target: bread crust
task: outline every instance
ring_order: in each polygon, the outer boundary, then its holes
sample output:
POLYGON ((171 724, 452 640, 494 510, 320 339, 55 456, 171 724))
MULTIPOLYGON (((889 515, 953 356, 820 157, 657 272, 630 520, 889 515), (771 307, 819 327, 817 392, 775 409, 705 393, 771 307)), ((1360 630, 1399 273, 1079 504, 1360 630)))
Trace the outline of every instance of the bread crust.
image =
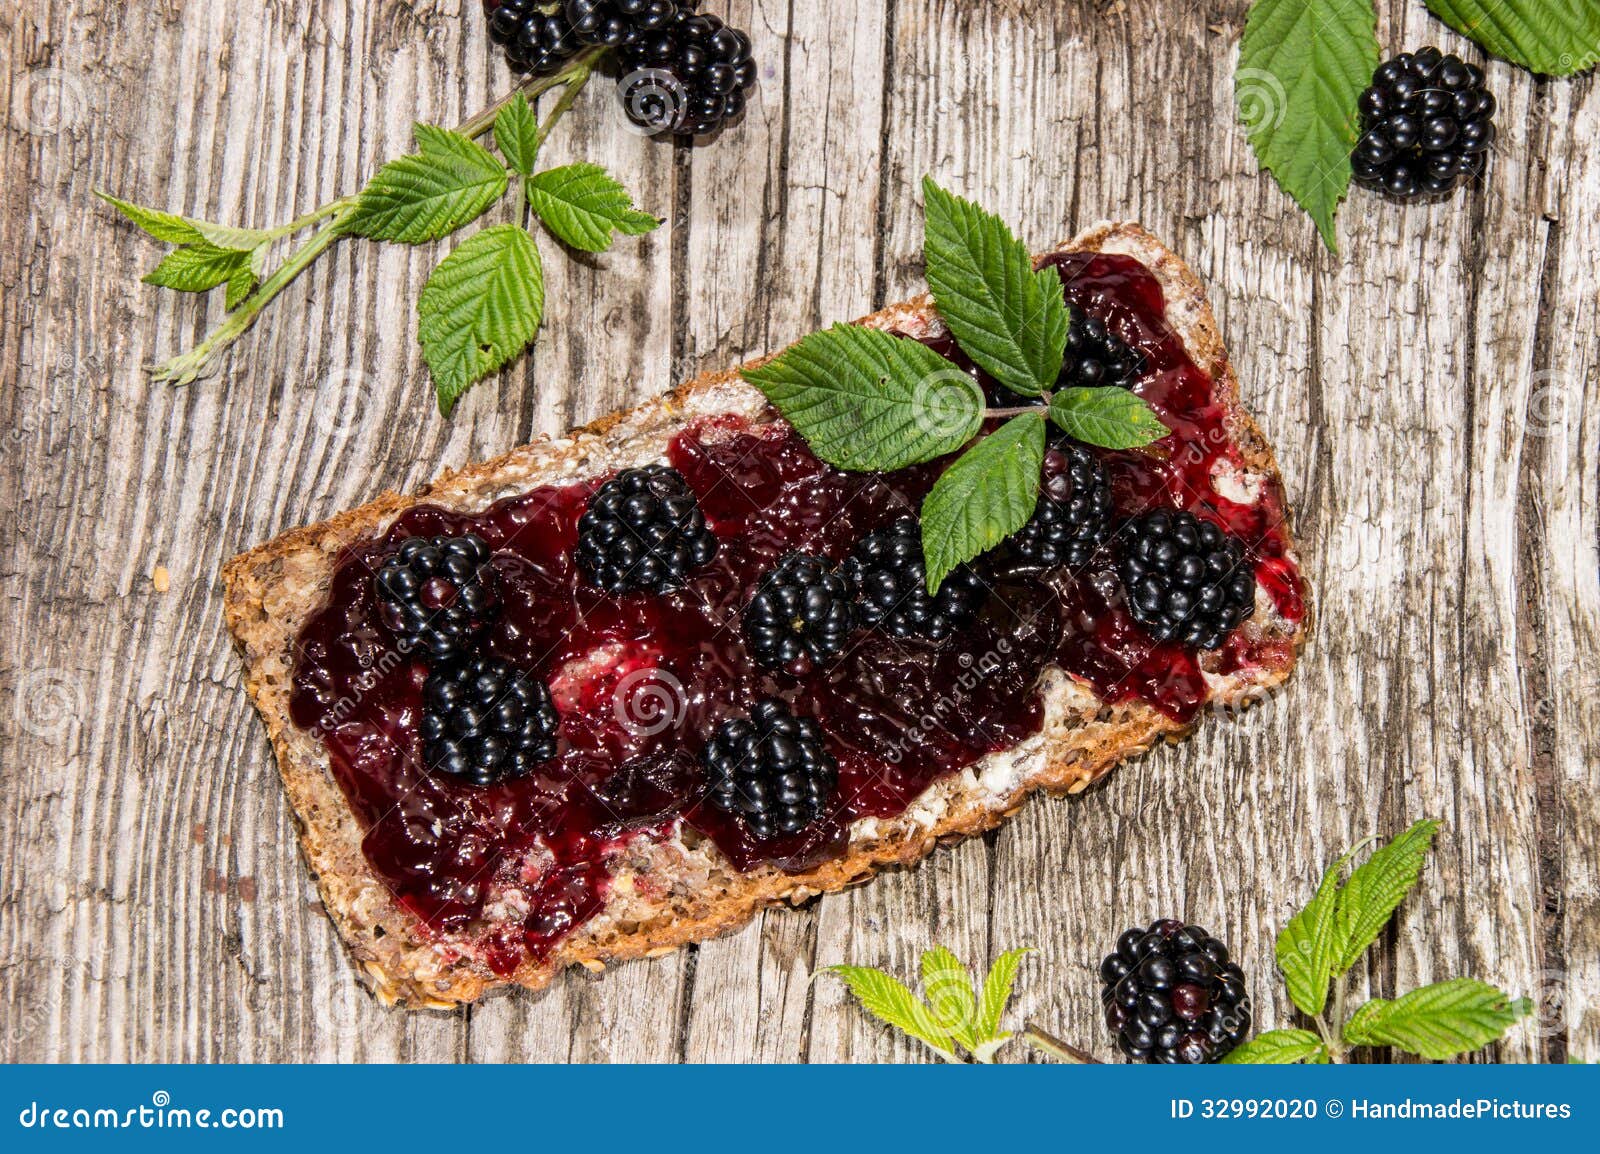
MULTIPOLYGON (((731 410, 759 420, 770 413, 736 368, 701 377, 627 412, 609 415, 564 438, 541 440, 439 478, 409 497, 391 492, 321 523, 296 529, 229 561, 223 570, 225 619, 245 660, 245 688, 263 718, 323 904, 375 993, 387 1003, 442 1008, 473 1000, 492 987, 512 983, 538 989, 571 964, 602 970, 609 962, 658 954, 738 928, 765 906, 843 889, 888 866, 913 864, 940 844, 994 828, 1015 812, 1033 791, 1078 793, 1120 762, 1191 729, 1138 701, 1110 706, 1056 668, 1044 675, 1046 719, 1042 733, 929 787, 900 818, 857 821, 845 856, 793 875, 769 866, 741 874, 710 843, 686 827, 665 842, 638 838, 626 843, 614 863, 607 908, 560 943, 544 962, 525 961, 509 978, 498 977, 472 955, 467 939, 433 935, 396 902, 361 854, 362 831, 333 776, 321 739, 295 726, 289 716, 294 642, 305 622, 323 604, 337 560, 349 546, 383 532, 404 510, 424 502, 475 511, 539 484, 573 481, 659 458, 667 440, 691 418, 731 410)), ((1211 375, 1231 435, 1250 471, 1281 483, 1271 448, 1239 400, 1239 387, 1199 280, 1182 260, 1136 223, 1101 223, 1058 248, 1124 253, 1142 261, 1163 284, 1169 323, 1181 336, 1194 363, 1211 375)), ((1210 681, 1214 713, 1242 708, 1288 679, 1309 618, 1291 626, 1268 608, 1244 627, 1286 639, 1281 658, 1210 681)), ((861 323, 917 336, 940 327, 927 294, 864 318, 861 323)))

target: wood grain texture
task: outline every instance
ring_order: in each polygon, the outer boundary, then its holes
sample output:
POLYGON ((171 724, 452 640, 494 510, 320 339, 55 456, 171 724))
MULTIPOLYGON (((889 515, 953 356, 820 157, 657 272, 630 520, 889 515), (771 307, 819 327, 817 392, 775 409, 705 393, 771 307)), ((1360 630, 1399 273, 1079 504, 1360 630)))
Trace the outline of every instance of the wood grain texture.
MULTIPOLYGON (((414 338, 413 301, 439 251, 348 243, 288 291, 217 378, 180 390, 151 384, 139 368, 194 341, 221 306, 140 286, 161 250, 93 202, 91 188, 232 223, 273 224, 350 189, 408 142, 412 120, 458 121, 508 86, 473 1, 289 0, 135 6, 53 0, 0 7, 0 379, 4 384, 0 672, 0 1012, 6 1060, 927 1060, 929 1054, 862 1017, 815 968, 844 960, 911 972, 921 949, 941 941, 975 964, 1029 943, 1016 1012, 1110 1057, 1094 994, 1097 957, 1123 926, 1176 910, 1225 934, 1250 971, 1262 1021, 1289 1022, 1270 964, 1272 936, 1341 847, 1430 814, 1446 822, 1433 867, 1356 982, 1364 993, 1469 973, 1541 999, 1541 1016, 1486 1053, 1505 1060, 1600 1058, 1600 345, 1595 255, 1600 249, 1600 100, 1593 77, 1552 82, 1488 62, 1502 132, 1486 186, 1438 207, 1401 209, 1357 192, 1341 212, 1339 256, 1255 166, 1229 103, 1244 3, 875 0, 842 20, 833 5, 737 0, 710 4, 754 34, 762 93, 741 127, 695 150, 633 134, 599 83, 549 143, 549 159, 591 158, 621 172, 670 227, 593 259, 545 246, 551 308, 537 353, 468 395, 449 423, 434 413, 414 338), (275 533, 618 407, 920 289, 918 179, 926 172, 994 208, 1042 245, 1102 217, 1142 219, 1205 278, 1249 404, 1279 452, 1320 617, 1296 680, 1238 721, 1215 719, 1184 745, 1155 752, 1079 798, 1033 803, 1001 832, 699 948, 441 1015, 386 1012, 358 988, 295 848, 289 812, 219 619, 222 560, 275 533)), ((1407 0, 1380 3, 1382 43, 1480 53, 1407 0)))

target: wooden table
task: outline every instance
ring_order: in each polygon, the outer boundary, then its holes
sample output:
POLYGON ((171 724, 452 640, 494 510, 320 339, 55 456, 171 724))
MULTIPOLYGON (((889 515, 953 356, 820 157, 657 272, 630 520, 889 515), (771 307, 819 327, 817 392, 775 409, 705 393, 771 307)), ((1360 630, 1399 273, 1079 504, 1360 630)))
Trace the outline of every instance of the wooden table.
MULTIPOLYGON (((411 121, 458 122, 510 85, 474 2, 48 3, 7 6, 0 92, 0 359, 5 387, 3 592, 0 1000, 8 1060, 926 1060, 927 1053, 863 1017, 816 968, 843 960, 909 971, 934 941, 975 962, 1030 943, 1015 1012, 1111 1057, 1097 1011, 1095 964, 1123 926, 1176 911, 1223 934, 1244 958, 1265 1024, 1290 1022, 1271 964, 1272 937, 1342 847, 1433 814, 1446 828, 1423 884, 1357 977, 1375 994, 1472 974, 1545 1002, 1490 1058, 1600 1060, 1600 587, 1597 583, 1596 257, 1600 247, 1600 97, 1593 78, 1548 82, 1491 62, 1501 135, 1486 186, 1438 207, 1403 210, 1358 192, 1341 213, 1339 256, 1255 164, 1231 109, 1232 74, 1246 3, 917 0, 853 5, 713 0, 756 39, 762 95, 742 125, 709 148, 676 147, 629 132, 605 85, 593 85, 549 145, 549 159, 591 158, 621 173, 669 227, 593 260, 547 250, 550 309, 537 354, 471 393, 450 422, 435 413, 415 340, 413 302, 440 249, 347 244, 284 295, 217 378, 174 389, 140 371, 194 341, 222 307, 138 284, 163 251, 91 198, 92 187, 225 222, 273 224, 357 186, 382 159, 409 150, 411 121), (1004 830, 848 893, 766 916, 736 936, 449 1014, 387 1012, 359 989, 296 848, 291 816, 220 618, 220 564, 277 532, 626 405, 688 377, 918 291, 923 173, 989 204, 1041 246, 1100 218, 1142 219, 1203 276, 1253 409, 1278 450, 1320 611, 1314 638, 1288 690, 1236 722, 1217 721, 1073 799, 1034 802, 1004 830)), ((1379 4, 1386 48, 1435 43, 1483 59, 1412 0, 1379 4)))

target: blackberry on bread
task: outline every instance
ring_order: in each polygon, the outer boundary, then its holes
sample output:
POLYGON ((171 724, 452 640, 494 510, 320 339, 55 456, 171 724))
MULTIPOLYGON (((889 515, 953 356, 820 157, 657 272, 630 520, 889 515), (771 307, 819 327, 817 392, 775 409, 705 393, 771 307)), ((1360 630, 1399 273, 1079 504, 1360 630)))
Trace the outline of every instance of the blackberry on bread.
MULTIPOLYGON (((389 495, 319 525, 294 531, 230 562, 224 571, 226 619, 245 656, 247 690, 262 714, 326 909, 379 997, 413 1007, 459 1004, 507 982, 540 988, 570 965, 597 966, 656 953, 738 928, 765 906, 841 889, 887 866, 913 863, 944 841, 997 827, 1034 791, 1078 792, 1127 759, 1224 710, 1176 711, 1169 702, 1115 690, 1057 664, 1071 638, 1030 633, 1028 641, 1053 655, 1036 678, 1037 727, 1032 736, 1007 738, 960 772, 938 776, 898 815, 852 820, 831 853, 805 862, 734 864, 718 846, 670 816, 685 789, 702 798, 708 783, 673 771, 669 789, 618 781, 612 805, 593 803, 614 830, 629 813, 648 814, 584 870, 600 870, 607 884, 580 890, 560 936, 549 935, 547 951, 498 965, 478 945, 497 930, 517 934, 523 926, 499 923, 505 903, 485 907, 463 929, 435 930, 399 901, 362 850, 366 824, 348 800, 320 731, 297 723, 292 709, 297 639, 335 593, 343 558, 383 537, 398 520, 422 508, 443 510, 441 517, 474 517, 507 495, 542 485, 568 486, 661 462, 673 440, 688 429, 742 424, 758 435, 778 422, 759 393, 731 371, 708 375, 563 439, 541 442, 445 476, 412 497, 389 495)), ((1281 496, 1273 455, 1243 407, 1201 285, 1179 258, 1137 225, 1111 224, 1093 227, 1053 254, 1138 261, 1162 289, 1170 331, 1210 382, 1226 439, 1211 448, 1246 489, 1281 496)), ((1258 585, 1258 610, 1231 635, 1225 664, 1220 651, 1192 651, 1182 681, 1204 705, 1230 706, 1252 699, 1290 676, 1305 616, 1274 604, 1258 585)), ((830 677, 884 677, 884 693, 910 690, 894 683, 895 651, 886 648, 875 667, 845 660, 779 692, 827 695, 849 690, 830 677)), ((869 316, 864 323, 915 339, 936 339, 945 332, 926 296, 869 316)), ((581 707, 593 697, 596 716, 610 707, 609 683, 591 679, 618 674, 597 657, 581 685, 550 679, 567 727, 567 694, 581 707)), ((699 755, 715 726, 689 731, 668 727, 653 738, 659 749, 699 755)), ((1292 542, 1285 531, 1269 562, 1293 573, 1292 542)), ((730 589, 716 606, 736 631, 741 599, 730 589)), ((841 755, 838 803, 848 802, 857 788, 841 755)), ((932 729, 909 748, 912 759, 949 735, 932 729)), ((545 877, 541 886, 578 886, 575 868, 545 877)), ((1006 612, 1018 617, 1035 608, 1004 589, 1006 612)), ((1003 659, 1000 682, 1009 687, 1020 658, 1014 651, 1003 659)), ((738 559, 723 549, 711 566, 715 576, 738 559)), ((984 655, 950 653, 953 672, 964 656, 980 668, 984 655)), ((937 703, 906 700, 912 715, 937 703)), ((879 730, 868 730, 859 739, 870 749, 879 730)), ((992 628, 985 612, 973 629, 992 628)), ((549 625, 555 642, 565 625, 549 625)))

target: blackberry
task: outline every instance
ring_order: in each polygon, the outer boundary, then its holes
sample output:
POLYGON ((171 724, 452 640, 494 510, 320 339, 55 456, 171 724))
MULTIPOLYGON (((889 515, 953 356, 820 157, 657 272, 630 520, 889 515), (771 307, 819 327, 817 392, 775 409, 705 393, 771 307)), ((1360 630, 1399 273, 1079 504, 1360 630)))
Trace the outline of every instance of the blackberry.
POLYGON ((512 70, 543 75, 554 73, 583 46, 564 13, 558 8, 551 12, 541 11, 541 5, 548 6, 548 0, 484 0, 483 5, 487 17, 491 39, 501 44, 512 70))
POLYGON ((1119 937, 1116 950, 1102 961, 1099 971, 1103 986, 1101 994, 1106 1023, 1117 1038, 1118 1048, 1133 1062, 1172 1064, 1216 1063, 1244 1039, 1252 1022, 1243 969, 1229 959, 1227 948, 1201 928, 1165 918, 1144 929, 1132 928, 1119 937))
POLYGON ((611 595, 644 590, 661 594, 681 587, 691 572, 713 560, 718 542, 706 523, 697 500, 682 474, 667 466, 658 464, 624 471, 603 484, 590 499, 578 523, 577 560, 586 579, 611 595))
POLYGON ((1031 520, 1008 539, 1004 551, 1011 570, 1022 572, 1064 567, 1076 569, 1086 565, 1109 534, 1112 505, 1111 487, 1104 465, 1089 447, 1064 438, 1045 453, 1039 501, 1031 520))
POLYGON ((623 107, 632 121, 651 133, 666 131, 685 137, 709 133, 742 114, 748 94, 757 78, 748 35, 709 14, 699 14, 681 5, 670 21, 661 29, 644 34, 618 49, 623 107))
POLYGON ((801 553, 786 554, 762 578, 742 614, 745 641, 756 663, 764 668, 782 669, 802 677, 818 663, 840 653, 855 623, 850 587, 837 566, 827 558, 801 553))
POLYGON ((578 40, 585 45, 596 45, 614 48, 633 43, 642 35, 665 28, 678 15, 679 5, 675 0, 565 0, 564 14, 578 40))
POLYGON ((559 719, 547 687, 500 660, 484 655, 433 670, 425 683, 423 711, 419 727, 427 768, 482 787, 525 775, 555 754, 559 719))
POLYGON ((386 625, 407 650, 418 647, 436 662, 450 661, 468 650, 479 630, 499 611, 500 602, 486 574, 492 553, 486 542, 474 534, 459 536, 414 537, 406 539, 380 569, 375 581, 380 613, 386 625))
POLYGON ((837 762, 827 751, 818 724, 811 718, 794 716, 780 700, 766 699, 755 704, 747 718, 730 719, 719 726, 701 757, 707 775, 709 804, 738 818, 758 842, 801 832, 822 816, 838 784, 837 762))
POLYGON ((1485 86, 1483 70, 1431 46, 1400 54, 1380 65, 1359 101, 1362 132, 1352 156, 1353 177, 1360 184, 1401 200, 1449 194, 1462 180, 1476 178, 1484 169, 1487 153, 1495 138, 1495 99, 1485 86))
POLYGON ((1142 376, 1146 366, 1146 357, 1109 332, 1101 320, 1089 316, 1079 308, 1072 308, 1062 371, 1057 381, 1061 387, 1093 387, 1112 386, 1130 388, 1142 376))
POLYGON ((934 597, 926 592, 926 574, 919 522, 909 515, 861 538, 842 568, 856 601, 857 614, 862 624, 876 627, 896 637, 919 636, 939 641, 974 620, 987 592, 979 576, 965 565, 949 574, 934 597))
POLYGON ((1156 641, 1173 641, 1203 649, 1219 648, 1230 632, 1254 612, 1255 582, 1251 567, 1245 561, 1243 545, 1210 521, 1200 520, 1187 511, 1160 511, 1129 521, 1119 542, 1121 556, 1120 573, 1133 617, 1156 641))

